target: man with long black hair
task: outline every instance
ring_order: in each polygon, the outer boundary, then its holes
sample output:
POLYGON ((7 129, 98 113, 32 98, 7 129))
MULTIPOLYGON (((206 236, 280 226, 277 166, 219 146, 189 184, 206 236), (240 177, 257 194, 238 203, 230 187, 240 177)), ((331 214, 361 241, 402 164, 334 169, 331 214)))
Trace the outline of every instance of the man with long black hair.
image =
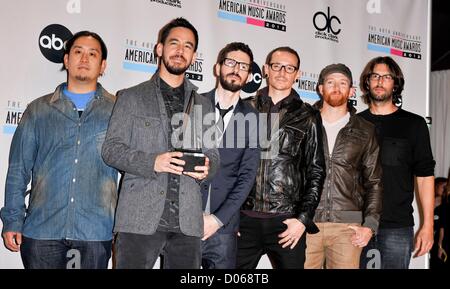
POLYGON ((383 195, 381 218, 378 233, 364 250, 361 256, 361 268, 367 268, 367 254, 371 248, 377 249, 381 255, 381 268, 389 268, 408 269, 413 250, 417 256, 422 256, 430 250, 433 244, 434 175, 435 162, 432 155, 428 128, 424 118, 402 109, 395 104, 400 104, 405 81, 400 66, 390 57, 375 57, 365 67, 360 78, 360 88, 363 93, 362 99, 370 108, 358 114, 375 125, 381 152, 383 195), (414 241, 414 223, 412 203, 414 199, 414 177, 417 181, 418 201, 423 213, 423 221, 414 241))

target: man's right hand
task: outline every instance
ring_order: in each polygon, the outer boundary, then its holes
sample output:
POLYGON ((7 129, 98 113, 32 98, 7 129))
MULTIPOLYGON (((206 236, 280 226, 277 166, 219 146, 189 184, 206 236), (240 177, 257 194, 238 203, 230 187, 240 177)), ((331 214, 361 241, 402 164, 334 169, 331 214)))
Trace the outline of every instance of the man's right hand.
POLYGON ((17 252, 20 250, 20 246, 22 242, 22 234, 18 232, 4 232, 2 235, 4 242, 6 248, 10 250, 10 251, 17 252))
POLYGON ((171 173, 179 175, 181 175, 183 171, 183 166, 185 165, 185 161, 178 159, 183 156, 183 152, 165 152, 167 153, 160 154, 156 156, 154 167, 154 171, 158 173, 163 172, 171 173))

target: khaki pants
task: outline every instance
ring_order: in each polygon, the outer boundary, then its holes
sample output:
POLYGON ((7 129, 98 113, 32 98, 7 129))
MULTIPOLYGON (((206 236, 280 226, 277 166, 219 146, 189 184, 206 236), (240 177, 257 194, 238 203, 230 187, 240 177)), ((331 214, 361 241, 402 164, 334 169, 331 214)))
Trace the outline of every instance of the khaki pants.
POLYGON ((307 234, 307 241, 306 256, 305 269, 319 269, 323 268, 332 269, 359 269, 360 253, 361 255, 362 248, 356 247, 351 244, 351 238, 355 232, 347 227, 350 225, 354 225, 358 226, 361 224, 347 223, 316 223, 320 230, 320 232, 316 234, 307 234))

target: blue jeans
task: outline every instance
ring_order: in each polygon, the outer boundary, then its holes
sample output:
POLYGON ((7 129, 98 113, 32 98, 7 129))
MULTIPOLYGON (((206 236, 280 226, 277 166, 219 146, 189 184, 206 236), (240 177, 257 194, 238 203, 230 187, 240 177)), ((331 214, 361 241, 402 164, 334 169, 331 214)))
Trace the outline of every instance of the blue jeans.
POLYGON ((26 269, 107 269, 109 260, 111 256, 112 241, 88 241, 66 240, 40 240, 23 237, 22 243, 20 249, 23 264, 26 269))
POLYGON ((402 228, 387 228, 379 229, 377 234, 363 250, 361 255, 360 268, 363 269, 408 269, 409 267, 411 256, 414 249, 414 232, 413 227, 406 227, 402 228))
POLYGON ((236 233, 226 233, 222 234, 217 232, 205 241, 202 241, 202 247, 201 245, 202 255, 202 269, 235 269, 236 267, 237 241, 237 237, 236 233))

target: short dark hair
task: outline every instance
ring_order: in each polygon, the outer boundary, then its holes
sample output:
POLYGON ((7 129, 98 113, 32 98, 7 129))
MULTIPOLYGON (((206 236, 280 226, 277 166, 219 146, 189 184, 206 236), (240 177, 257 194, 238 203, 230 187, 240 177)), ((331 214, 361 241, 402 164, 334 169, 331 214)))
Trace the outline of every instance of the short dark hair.
POLYGON ((251 73, 252 64, 254 60, 252 51, 248 45, 244 43, 240 42, 233 42, 228 44, 223 48, 220 51, 217 58, 217 62, 216 63, 222 64, 226 57, 228 53, 235 51, 241 51, 248 55, 250 59, 250 68, 249 73, 251 73))
POLYGON ((159 33, 158 42, 164 44, 170 32, 173 28, 182 27, 191 30, 194 35, 195 39, 194 50, 196 52, 198 47, 199 37, 198 38, 198 33, 195 27, 187 20, 184 18, 180 17, 172 20, 168 23, 162 27, 159 33))
MULTIPOLYGON (((106 60, 107 58, 108 51, 105 43, 103 40, 97 33, 89 31, 79 31, 70 38, 64 45, 64 55, 69 54, 72 47, 77 39, 81 37, 92 37, 98 41, 100 45, 101 49, 101 56, 102 60, 106 60)), ((67 70, 63 62, 63 64, 61 70, 62 71, 67 70)))
POLYGON ((397 103, 398 99, 401 98, 401 94, 404 88, 404 77, 401 69, 397 63, 389 56, 380 57, 374 58, 368 62, 362 72, 360 77, 360 81, 359 85, 362 92, 363 93, 361 97, 365 104, 370 104, 371 101, 370 96, 369 78, 373 71, 375 65, 379 64, 383 64, 387 65, 394 79, 394 85, 392 102, 397 103))
POLYGON ((296 56, 297 60, 297 69, 299 69, 300 65, 300 58, 297 52, 293 49, 287 46, 282 46, 284 47, 278 47, 274 49, 267 55, 265 64, 269 65, 271 61, 272 57, 275 52, 287 52, 292 54, 296 56))

